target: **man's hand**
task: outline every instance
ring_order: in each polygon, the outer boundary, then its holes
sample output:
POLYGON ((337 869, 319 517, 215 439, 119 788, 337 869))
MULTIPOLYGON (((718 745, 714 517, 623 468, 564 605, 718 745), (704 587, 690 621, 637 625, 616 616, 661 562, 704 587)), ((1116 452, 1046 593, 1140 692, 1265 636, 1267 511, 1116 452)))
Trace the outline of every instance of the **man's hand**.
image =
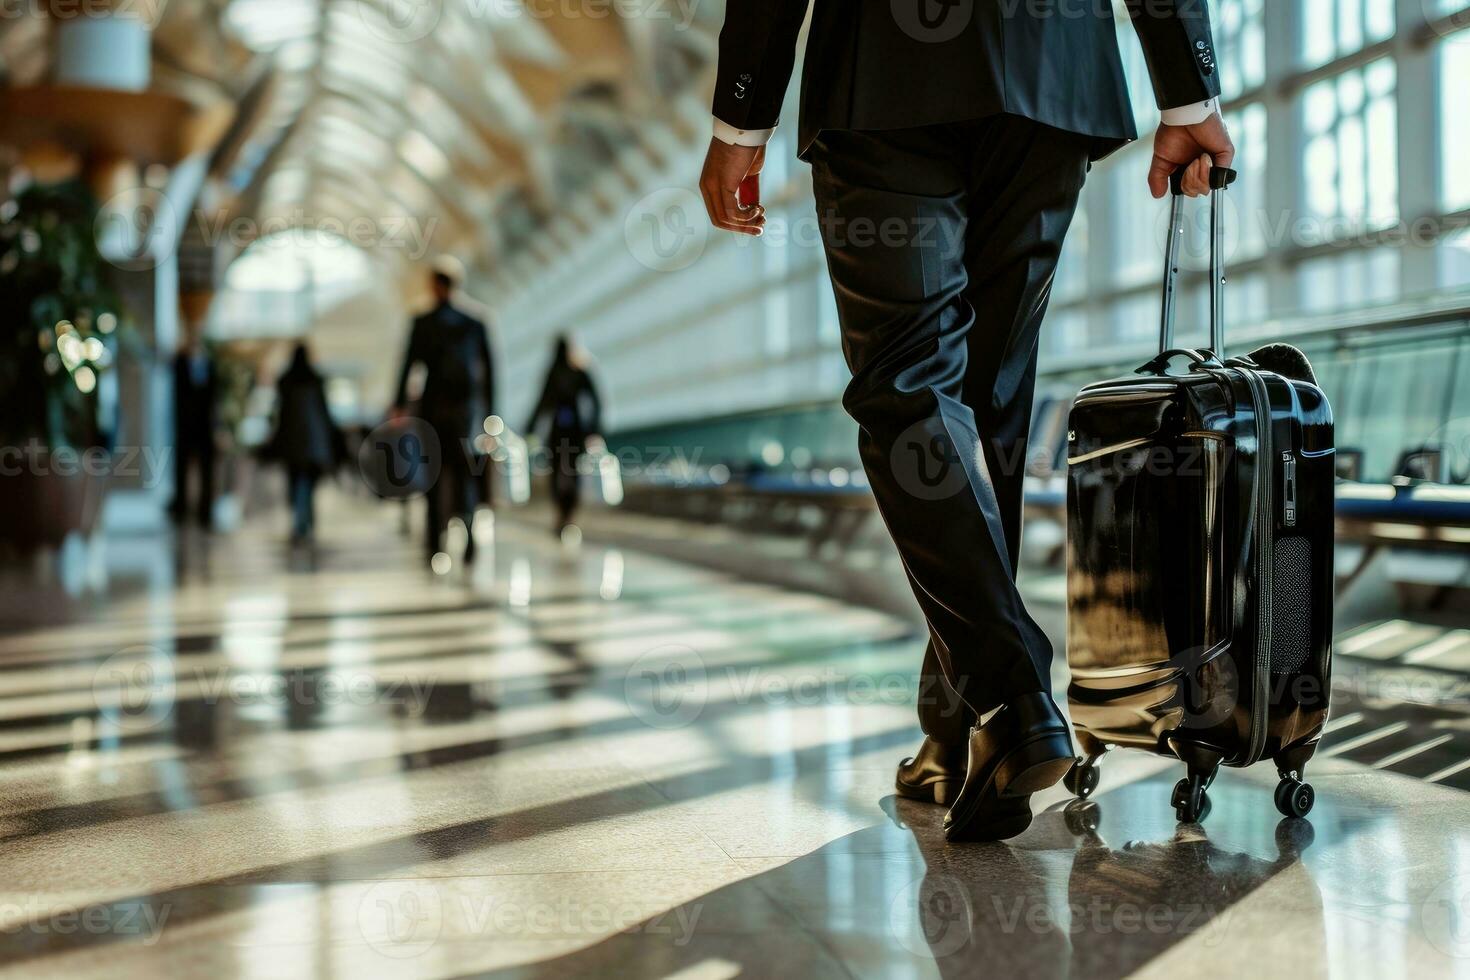
POLYGON ((759 173, 764 163, 765 148, 732 145, 712 137, 700 181, 700 188, 711 223, 718 228, 744 234, 759 236, 765 223, 765 213, 762 205, 741 206, 737 200, 737 191, 742 181, 749 175, 759 173))
POLYGON ((1169 178, 1181 165, 1190 164, 1181 182, 1183 193, 1191 198, 1210 194, 1209 173, 1211 166, 1230 167, 1235 154, 1235 149, 1220 114, 1214 113, 1204 121, 1190 126, 1160 125, 1155 138, 1153 158, 1147 181, 1154 198, 1163 198, 1169 191, 1169 178))

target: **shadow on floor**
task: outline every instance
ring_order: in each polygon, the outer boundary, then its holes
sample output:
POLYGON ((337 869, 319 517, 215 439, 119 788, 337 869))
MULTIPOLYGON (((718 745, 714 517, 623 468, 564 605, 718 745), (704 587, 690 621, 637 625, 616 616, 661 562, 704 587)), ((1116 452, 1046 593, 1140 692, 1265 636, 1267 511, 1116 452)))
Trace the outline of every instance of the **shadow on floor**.
POLYGON ((1171 781, 1161 776, 1119 788, 1096 801, 1070 803, 1039 814, 1028 833, 1013 843, 950 845, 942 839, 942 809, 889 796, 880 803, 888 819, 780 866, 717 890, 584 949, 555 959, 483 975, 499 978, 535 976, 686 975, 883 976, 1123 978, 1183 942, 1224 955, 1242 939, 1230 922, 1243 899, 1284 874, 1293 918, 1290 942, 1325 963, 1327 952, 1320 890, 1300 859, 1320 831, 1334 838, 1361 831, 1327 806, 1309 821, 1252 819, 1246 809, 1261 810, 1257 790, 1243 788, 1217 805, 1214 820, 1252 828, 1227 846, 1215 843, 1200 825, 1176 825, 1165 804, 1171 781), (1149 837, 1111 846, 1126 826, 1149 837))

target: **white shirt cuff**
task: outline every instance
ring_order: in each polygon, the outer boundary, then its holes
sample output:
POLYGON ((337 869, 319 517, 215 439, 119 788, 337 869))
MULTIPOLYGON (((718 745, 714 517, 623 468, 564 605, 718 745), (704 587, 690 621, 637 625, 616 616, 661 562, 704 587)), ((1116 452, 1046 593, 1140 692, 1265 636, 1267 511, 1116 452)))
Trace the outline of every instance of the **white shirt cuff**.
POLYGON ((760 130, 743 130, 732 126, 715 117, 713 121, 714 125, 714 137, 728 144, 749 147, 757 147, 765 145, 771 138, 774 132, 774 127, 760 130))
POLYGON ((1204 101, 1188 105, 1161 110, 1161 122, 1166 125, 1175 126, 1189 126, 1203 122, 1216 112, 1218 108, 1218 98, 1212 98, 1204 101))

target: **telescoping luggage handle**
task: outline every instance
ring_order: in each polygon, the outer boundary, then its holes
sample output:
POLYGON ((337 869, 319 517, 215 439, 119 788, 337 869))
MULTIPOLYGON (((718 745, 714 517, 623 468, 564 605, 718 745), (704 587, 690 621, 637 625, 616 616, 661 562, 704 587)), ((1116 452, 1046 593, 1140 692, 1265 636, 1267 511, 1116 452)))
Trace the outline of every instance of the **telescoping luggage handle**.
MULTIPOLYGON (((1223 338, 1223 226, 1221 208, 1221 193, 1237 178, 1236 170, 1215 166, 1210 169, 1210 341, 1208 350, 1217 361, 1224 359, 1223 338)), ((1165 362, 1174 351, 1173 345, 1177 296, 1176 282, 1179 270, 1180 241, 1183 235, 1183 218, 1184 200, 1182 181, 1188 165, 1180 168, 1170 177, 1171 207, 1168 239, 1166 249, 1160 334, 1160 360, 1165 362)), ((1177 353, 1193 355, 1192 359, 1203 360, 1199 355, 1204 352, 1181 351, 1177 353)))

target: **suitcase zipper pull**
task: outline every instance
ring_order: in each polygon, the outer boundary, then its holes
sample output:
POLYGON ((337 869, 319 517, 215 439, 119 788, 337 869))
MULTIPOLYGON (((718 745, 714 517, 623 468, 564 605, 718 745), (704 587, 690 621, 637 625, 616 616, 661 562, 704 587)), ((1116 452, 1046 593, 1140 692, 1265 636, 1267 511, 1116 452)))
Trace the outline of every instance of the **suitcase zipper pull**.
POLYGON ((1297 518, 1296 471, 1297 462, 1293 453, 1289 452, 1282 452, 1283 472, 1283 522, 1285 527, 1295 527, 1297 518))

